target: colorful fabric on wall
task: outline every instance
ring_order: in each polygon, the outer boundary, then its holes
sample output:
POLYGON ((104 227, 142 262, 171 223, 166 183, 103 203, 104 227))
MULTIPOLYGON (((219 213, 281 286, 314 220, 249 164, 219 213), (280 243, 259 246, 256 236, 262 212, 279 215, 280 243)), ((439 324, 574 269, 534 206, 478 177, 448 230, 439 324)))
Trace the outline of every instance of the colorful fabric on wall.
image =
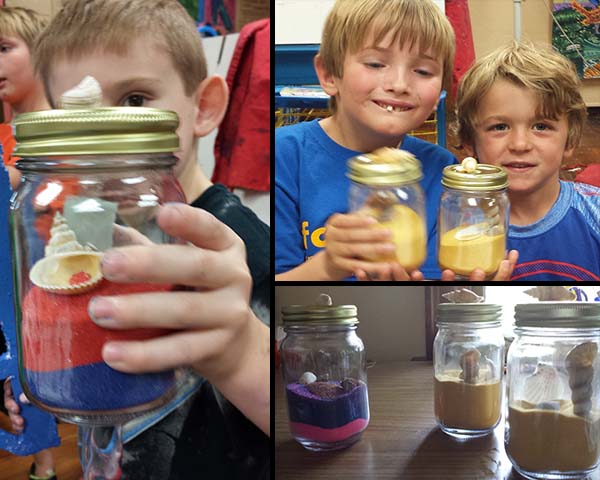
POLYGON ((468 2, 467 0, 446 0, 445 5, 445 12, 454 30, 456 37, 456 51, 454 63, 453 78, 452 97, 455 97, 457 85, 461 77, 472 64, 475 58, 475 54, 468 2))
POLYGON ((583 78, 600 78, 600 0, 554 0, 554 10, 553 14, 554 20, 552 27, 552 38, 553 46, 575 64, 579 75, 583 78))
POLYGON ((215 168, 212 178, 212 182, 225 184, 228 188, 241 188, 260 191, 269 191, 270 185, 270 26, 268 18, 247 24, 240 33, 227 75, 227 81, 231 94, 230 104, 215 141, 215 168))

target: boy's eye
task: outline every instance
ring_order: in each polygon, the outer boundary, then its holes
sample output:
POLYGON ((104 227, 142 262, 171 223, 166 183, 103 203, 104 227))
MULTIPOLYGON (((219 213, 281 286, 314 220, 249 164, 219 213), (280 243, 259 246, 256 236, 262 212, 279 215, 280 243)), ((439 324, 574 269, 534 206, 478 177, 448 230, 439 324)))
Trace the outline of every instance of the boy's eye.
POLYGON ((545 131, 551 129, 551 126, 545 123, 537 123, 533 126, 534 130, 542 131, 545 131))
POLYGON ((415 72, 420 75, 428 77, 434 75, 430 71, 422 69, 416 69, 415 72))
POLYGON ((499 124, 495 124, 488 127, 488 131, 504 131, 508 129, 508 125, 503 123, 497 123, 499 124))
POLYGON ((0 47, 0 51, 1 53, 5 53, 9 51, 11 47, 5 44, 1 44, 0 47))
POLYGON ((124 105, 122 106, 138 107, 142 107, 147 99, 142 95, 140 94, 133 94, 127 96, 122 103, 124 105))
POLYGON ((376 69, 383 68, 385 65, 381 63, 377 62, 365 62, 365 64, 367 67, 376 69))

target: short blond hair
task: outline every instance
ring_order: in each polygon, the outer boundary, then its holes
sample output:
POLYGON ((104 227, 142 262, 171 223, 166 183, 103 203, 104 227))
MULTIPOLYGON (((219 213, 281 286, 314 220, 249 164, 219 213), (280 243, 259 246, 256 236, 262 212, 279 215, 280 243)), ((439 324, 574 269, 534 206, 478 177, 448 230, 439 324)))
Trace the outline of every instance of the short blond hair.
POLYGON ((461 145, 474 145, 476 127, 478 120, 478 105, 496 81, 502 79, 530 90, 538 96, 538 115, 544 118, 556 119, 565 114, 569 129, 566 148, 575 148, 581 140, 587 113, 587 108, 579 90, 581 83, 574 65, 566 58, 547 45, 537 45, 530 42, 511 41, 478 60, 463 76, 458 86, 456 102, 456 134, 461 145))
MULTIPOLYGON (((451 24, 439 8, 430 0, 337 0, 325 21, 322 34, 320 49, 318 54, 326 71, 338 78, 343 77, 343 65, 346 55, 354 53, 363 47, 369 35, 373 34, 375 43, 381 42, 385 36, 391 33, 394 41, 402 45, 416 46, 421 51, 431 50, 443 60, 443 86, 447 91, 451 91, 453 65, 455 49, 455 36, 451 24)), ((333 98, 330 106, 335 112, 335 102, 333 98)))
POLYGON ((0 7, 0 36, 16 36, 22 39, 31 51, 36 39, 46 26, 47 22, 47 18, 35 11, 27 8, 19 7, 0 7))
POLYGON ((62 58, 77 59, 99 50, 120 54, 125 54, 133 38, 140 37, 155 40, 166 49, 172 60, 174 67, 182 78, 186 95, 191 95, 207 74, 206 62, 200 36, 193 20, 178 0, 65 0, 63 7, 54 17, 37 42, 34 51, 34 66, 44 84, 46 94, 50 100, 48 83, 53 63, 62 58))

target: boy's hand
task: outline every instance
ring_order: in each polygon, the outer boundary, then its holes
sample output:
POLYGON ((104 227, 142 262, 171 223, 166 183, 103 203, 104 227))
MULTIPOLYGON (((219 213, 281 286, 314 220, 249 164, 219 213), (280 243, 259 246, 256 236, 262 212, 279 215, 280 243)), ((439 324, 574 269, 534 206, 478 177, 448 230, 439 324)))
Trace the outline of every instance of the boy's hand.
MULTIPOLYGON (((24 426, 24 418, 20 414, 20 408, 17 402, 15 401, 9 377, 4 381, 4 406, 8 412, 9 418, 13 432, 19 434, 23 432, 24 426)), ((20 398, 21 402, 29 403, 23 393, 20 398)))
MULTIPOLYGON (((512 250, 508 252, 506 259, 502 260, 496 273, 492 280, 493 281, 509 281, 518 259, 518 250, 512 250)), ((480 269, 477 269, 470 273, 469 281, 485 281, 485 275, 484 271, 480 269)), ((452 270, 443 270, 441 277, 441 281, 454 281, 456 276, 452 270)))
POLYGON ((207 379, 264 431, 268 431, 269 361, 269 330, 255 316, 248 305, 252 283, 247 264, 244 244, 234 232, 207 212, 181 203, 161 207, 157 217, 158 226, 168 234, 191 243, 184 245, 133 245, 110 250, 105 253, 102 264, 103 275, 110 281, 171 284, 186 286, 182 291, 158 292, 94 298, 89 305, 90 316, 99 326, 112 329, 157 328, 173 329, 171 334, 144 341, 108 342, 103 347, 103 358, 111 367, 124 372, 154 372, 181 366, 190 366, 207 379))
POLYGON ((385 256, 396 251, 396 246, 390 241, 391 231, 386 229, 378 228, 370 228, 377 222, 373 218, 361 215, 351 214, 333 214, 326 223, 326 247, 324 251, 324 267, 330 280, 340 280, 355 273, 368 272, 369 276, 379 279, 390 279, 393 274, 391 264, 386 262, 379 263, 362 260, 374 256, 385 256))
POLYGON ((391 263, 386 265, 388 266, 388 271, 382 270, 374 272, 369 272, 362 270, 355 271, 355 275, 358 280, 365 281, 423 281, 424 279, 423 273, 417 270, 408 273, 402 266, 397 263, 391 263))

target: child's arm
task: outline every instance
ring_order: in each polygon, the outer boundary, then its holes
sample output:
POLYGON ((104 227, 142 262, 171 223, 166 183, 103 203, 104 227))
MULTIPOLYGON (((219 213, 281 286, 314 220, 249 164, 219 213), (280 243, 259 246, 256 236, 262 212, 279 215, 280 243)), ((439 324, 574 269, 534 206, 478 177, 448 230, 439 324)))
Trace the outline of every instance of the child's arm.
POLYGON ((171 334, 145 341, 109 342, 103 346, 103 358, 111 367, 124 372, 146 372, 159 371, 179 366, 190 366, 209 381, 258 427, 268 434, 270 422, 270 365, 269 330, 252 312, 249 306, 251 279, 246 262, 246 253, 243 243, 232 230, 205 211, 181 204, 162 206, 157 218, 159 226, 168 234, 190 242, 186 245, 139 245, 117 248, 106 252, 102 264, 103 274, 111 281, 165 283, 186 286, 186 290, 178 291, 95 298, 89 304, 90 315, 98 325, 106 328, 123 329, 143 327, 156 327, 173 329, 171 334))
POLYGON ((396 247, 390 240, 391 230, 370 228, 377 221, 373 218, 354 214, 334 214, 328 220, 326 226, 326 247, 307 261, 292 269, 275 277, 279 281, 304 280, 318 281, 341 280, 355 273, 359 274, 359 279, 397 280, 406 278, 394 278, 394 275, 409 277, 398 264, 369 262, 361 259, 369 256, 389 254, 395 252, 396 247))

